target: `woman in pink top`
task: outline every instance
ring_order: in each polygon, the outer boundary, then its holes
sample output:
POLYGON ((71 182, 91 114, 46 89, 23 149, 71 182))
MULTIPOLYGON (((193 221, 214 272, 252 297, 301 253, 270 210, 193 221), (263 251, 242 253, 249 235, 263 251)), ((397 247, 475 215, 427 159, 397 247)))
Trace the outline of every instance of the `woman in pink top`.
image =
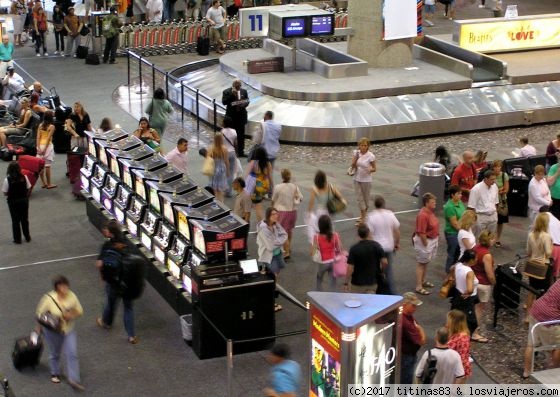
POLYGON ((468 327, 465 313, 459 310, 454 309, 447 313, 447 325, 449 338, 448 341, 448 347, 456 351, 460 355, 466 378, 472 374, 471 364, 469 359, 470 355, 470 333, 468 327))
MULTIPOLYGON (((478 239, 478 243, 473 249, 476 256, 476 262, 472 269, 479 282, 477 289, 477 294, 479 302, 475 304, 475 313, 479 326, 483 324, 482 315, 485 309, 492 296, 492 287, 496 284, 494 259, 490 250, 495 241, 495 235, 491 232, 487 230, 483 230, 480 234, 478 239)), ((477 341, 484 343, 488 339, 477 333, 477 335, 472 337, 477 341)))
POLYGON ((336 280, 333 273, 333 266, 336 254, 342 251, 340 239, 338 233, 333 232, 331 218, 327 215, 321 215, 318 221, 319 233, 313 238, 312 256, 316 249, 320 251, 322 263, 318 263, 317 278, 316 291, 323 291, 322 284, 325 273, 328 273, 329 281, 329 291, 336 291, 336 280))

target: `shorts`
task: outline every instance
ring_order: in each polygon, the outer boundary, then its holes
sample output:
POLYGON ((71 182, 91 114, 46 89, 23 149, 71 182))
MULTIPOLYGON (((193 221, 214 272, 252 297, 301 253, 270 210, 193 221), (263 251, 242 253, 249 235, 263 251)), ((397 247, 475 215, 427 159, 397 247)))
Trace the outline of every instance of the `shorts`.
POLYGON ((297 211, 293 210, 295 211, 278 211, 278 221, 285 231, 289 233, 289 232, 293 230, 295 226, 297 215, 297 211))
POLYGON ((218 42, 220 40, 224 41, 225 39, 226 30, 224 25, 223 27, 217 28, 210 27, 209 30, 209 34, 211 42, 214 43, 218 42))
POLYGON ((428 14, 435 14, 436 10, 436 6, 434 5, 424 5, 424 12, 428 14))
POLYGON ((534 343, 531 339, 531 329, 538 321, 530 315, 528 317, 529 321, 528 346, 533 346, 537 347, 543 345, 560 345, 560 325, 546 326, 540 326, 536 328, 534 335, 534 343))
POLYGON ((432 239, 428 238, 428 242, 427 247, 423 246, 422 242, 419 236, 415 235, 413 238, 413 244, 416 255, 416 259, 417 263, 426 264, 433 260, 437 254, 438 244, 438 238, 434 238, 432 239))
POLYGON ((349 288, 351 293, 370 294, 375 294, 377 289, 377 284, 369 285, 358 285, 350 284, 350 288, 349 288))
POLYGON ((285 264, 282 253, 278 255, 273 256, 270 264, 265 263, 261 263, 261 265, 264 264, 269 271, 275 274, 278 274, 285 266, 285 264))
POLYGON ((478 298, 481 303, 485 303, 489 302, 492 295, 492 285, 487 285, 479 284, 477 287, 477 294, 478 298))

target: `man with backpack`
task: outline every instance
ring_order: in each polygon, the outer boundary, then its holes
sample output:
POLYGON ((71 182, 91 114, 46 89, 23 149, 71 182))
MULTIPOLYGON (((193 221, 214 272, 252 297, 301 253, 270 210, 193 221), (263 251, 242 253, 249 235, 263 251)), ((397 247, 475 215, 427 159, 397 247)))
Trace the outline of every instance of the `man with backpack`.
POLYGON ((448 331, 446 327, 441 327, 436 331, 435 340, 435 348, 425 352, 420 360, 416 370, 417 383, 430 384, 464 384, 466 379, 460 355, 456 351, 449 348, 447 344, 448 342, 448 331), (431 375, 425 369, 428 364, 428 358, 430 359, 432 367, 431 375))
POLYGON ((102 31, 103 35, 106 39, 104 52, 103 59, 103 63, 107 63, 108 60, 110 64, 116 63, 115 59, 118 42, 118 37, 119 29, 122 25, 117 15, 117 8, 114 6, 110 6, 110 14, 103 17, 102 26, 102 31))
POLYGON ((119 223, 115 220, 109 220, 102 230, 102 234, 109 240, 104 243, 95 265, 100 271, 101 277, 106 284, 105 289, 107 299, 103 310, 102 317, 98 317, 96 322, 99 327, 110 330, 119 299, 123 299, 124 313, 124 324, 128 337, 128 342, 132 344, 138 343, 138 338, 135 334, 134 323, 133 300, 139 297, 143 289, 144 265, 141 257, 129 253, 128 245, 124 237, 119 223))

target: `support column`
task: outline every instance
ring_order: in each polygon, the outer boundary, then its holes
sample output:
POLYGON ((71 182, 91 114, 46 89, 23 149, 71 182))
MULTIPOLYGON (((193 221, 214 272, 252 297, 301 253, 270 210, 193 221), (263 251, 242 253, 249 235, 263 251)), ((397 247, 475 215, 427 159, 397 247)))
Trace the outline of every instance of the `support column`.
POLYGON ((398 67, 404 67, 412 64, 412 38, 386 41, 382 39, 383 26, 382 13, 383 0, 353 0, 349 2, 348 15, 348 26, 354 28, 354 35, 349 37, 348 46, 348 54, 359 58, 368 62, 369 67, 385 68, 398 67))

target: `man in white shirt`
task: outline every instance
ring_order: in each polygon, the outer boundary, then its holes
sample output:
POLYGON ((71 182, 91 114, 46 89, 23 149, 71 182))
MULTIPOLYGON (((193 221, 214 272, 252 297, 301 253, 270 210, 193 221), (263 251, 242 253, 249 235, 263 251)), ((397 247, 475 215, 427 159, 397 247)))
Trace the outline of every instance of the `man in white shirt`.
POLYGON ((482 230, 487 230, 495 234, 497 230, 497 206, 499 203, 499 197, 498 188, 495 183, 496 177, 491 170, 484 171, 484 177, 483 181, 476 184, 471 190, 468 202, 468 208, 474 210, 477 215, 477 222, 472 231, 477 238, 482 230))
POLYGON ((282 126, 280 124, 273 120, 274 115, 272 111, 266 111, 264 117, 263 145, 267 153, 268 159, 271 163, 274 169, 274 163, 278 152, 280 148, 280 144, 279 141, 282 130, 282 126))
POLYGON ((13 66, 8 66, 6 76, 2 79, 2 84, 4 87, 3 99, 7 100, 18 93, 25 90, 25 81, 20 75, 16 73, 13 66))
POLYGON ((166 160, 179 171, 185 174, 188 174, 187 159, 188 145, 188 141, 184 138, 179 138, 176 148, 170 151, 165 157, 166 160))
POLYGON ((396 295, 397 293, 395 287, 393 275, 393 265, 394 255, 399 248, 400 244, 400 224, 393 212, 385 208, 385 201, 383 197, 378 195, 374 200, 375 209, 370 212, 367 216, 365 222, 371 231, 372 239, 380 244, 385 252, 388 264, 384 271, 386 288, 381 292, 377 291, 377 293, 396 295))
POLYGON ((526 137, 520 137, 519 142, 522 147, 521 147, 519 156, 522 157, 526 157, 538 155, 535 147, 531 145, 528 144, 528 138, 526 137))
POLYGON ((146 4, 147 18, 149 22, 153 22, 160 23, 162 22, 163 4, 163 0, 148 0, 146 4))
POLYGON ((549 187, 546 179, 545 168, 542 164, 535 167, 533 177, 529 183, 528 192, 528 197, 529 223, 531 228, 534 221, 539 211, 542 206, 552 206, 552 199, 549 187))
MULTIPOLYGON (((448 347, 448 331, 446 327, 441 327, 436 331, 435 340, 435 348, 429 350, 431 354, 437 360, 436 367, 437 371, 433 379, 432 384, 465 384, 465 375, 464 370, 459 353, 448 347)), ((416 371, 416 375, 418 383, 422 383, 420 380, 429 355, 427 350, 419 361, 416 371)))
POLYGON ((211 25, 209 29, 210 40, 214 43, 216 51, 221 54, 223 54, 225 50, 225 45, 224 43, 226 31, 225 26, 226 12, 224 8, 220 5, 220 0, 213 0, 212 5, 208 10, 206 14, 206 19, 211 25))

